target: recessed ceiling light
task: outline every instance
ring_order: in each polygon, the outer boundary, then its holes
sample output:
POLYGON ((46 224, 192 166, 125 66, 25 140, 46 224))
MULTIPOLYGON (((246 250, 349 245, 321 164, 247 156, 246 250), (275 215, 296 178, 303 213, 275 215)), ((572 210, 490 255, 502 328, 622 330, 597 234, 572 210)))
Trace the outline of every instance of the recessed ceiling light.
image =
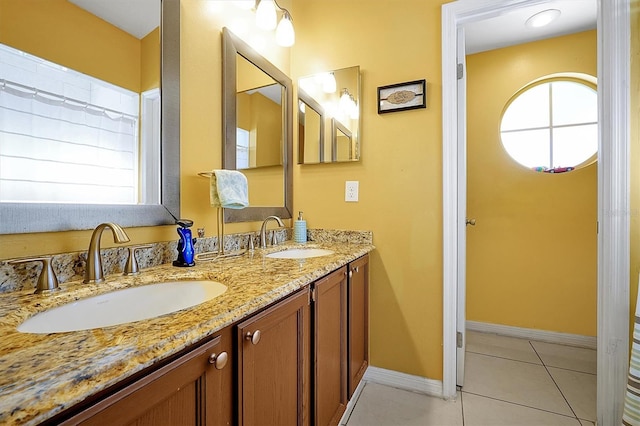
POLYGON ((545 26, 549 24, 560 16, 561 11, 557 9, 548 9, 537 13, 528 18, 524 25, 531 28, 536 28, 545 26))

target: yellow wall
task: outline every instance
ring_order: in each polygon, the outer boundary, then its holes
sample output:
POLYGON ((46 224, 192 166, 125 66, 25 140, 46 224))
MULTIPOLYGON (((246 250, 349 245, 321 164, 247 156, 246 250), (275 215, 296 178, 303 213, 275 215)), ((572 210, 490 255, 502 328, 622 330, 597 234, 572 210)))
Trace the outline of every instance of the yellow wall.
POLYGON ((468 178, 467 216, 477 220, 476 227, 467 227, 467 320, 592 336, 596 336, 597 256, 597 164, 563 174, 538 173, 521 166, 509 157, 500 141, 500 118, 505 105, 518 90, 535 79, 558 72, 579 72, 595 76, 597 72, 596 30, 467 56, 468 178))
POLYGON ((64 0, 0 0, 0 42, 56 63, 109 82, 136 92, 140 92, 140 43, 138 39, 64 0), (60 26, 61 22, 68 23, 60 26))
POLYGON ((292 55, 292 80, 320 72, 359 65, 362 73, 362 161, 357 163, 310 165, 296 165, 294 169, 294 208, 303 211, 310 228, 364 229, 373 231, 376 250, 371 256, 370 317, 370 345, 372 365, 436 379, 442 379, 442 212, 441 51, 441 6, 446 0, 305 0, 295 3, 293 11, 296 39, 292 55), (377 115, 376 87, 423 78, 428 82, 428 109, 377 115), (359 180, 359 203, 344 202, 346 180, 359 180))
POLYGON ((160 87, 161 52, 160 32, 159 27, 152 31, 140 41, 141 47, 140 74, 140 92, 148 91, 149 90, 160 87))
POLYGON ((244 92, 237 95, 236 115, 238 127, 250 132, 250 151, 249 166, 254 167, 260 167, 278 165, 282 165, 282 110, 280 105, 258 92, 251 94, 244 92))

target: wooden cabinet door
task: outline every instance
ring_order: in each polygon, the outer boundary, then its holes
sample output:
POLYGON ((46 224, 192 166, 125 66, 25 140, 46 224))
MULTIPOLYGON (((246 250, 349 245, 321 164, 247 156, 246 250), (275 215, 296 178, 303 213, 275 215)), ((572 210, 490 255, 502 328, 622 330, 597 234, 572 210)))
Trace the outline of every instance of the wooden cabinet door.
POLYGON ((346 408, 347 398, 347 268, 343 267, 316 282, 313 287, 314 351, 314 410, 315 426, 337 425, 346 408))
POLYGON ((310 318, 309 311, 309 288, 298 292, 269 308, 240 323, 237 328, 238 372, 239 391, 238 396, 238 409, 239 424, 250 426, 257 425, 265 426, 302 425, 309 425, 309 396, 310 392, 309 337, 310 318))
POLYGON ((213 339, 95 404, 62 424, 101 425, 134 425, 138 426, 181 425, 232 425, 232 399, 233 395, 232 382, 233 378, 231 360, 231 327, 213 339))
POLYGON ((348 359, 349 378, 348 393, 349 400, 351 398, 357 386, 361 380, 368 365, 368 330, 369 326, 368 321, 368 284, 369 280, 368 271, 368 264, 369 256, 366 255, 349 264, 348 305, 349 303, 348 324, 348 359))

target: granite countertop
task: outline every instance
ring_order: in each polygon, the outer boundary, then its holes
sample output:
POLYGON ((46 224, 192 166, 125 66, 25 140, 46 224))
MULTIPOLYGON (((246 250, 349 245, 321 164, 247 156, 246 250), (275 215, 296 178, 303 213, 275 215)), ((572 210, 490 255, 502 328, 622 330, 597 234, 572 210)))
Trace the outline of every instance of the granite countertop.
POLYGON ((62 291, 47 295, 35 295, 31 289, 0 295, 0 424, 37 424, 74 405, 90 395, 105 389, 167 357, 177 353, 221 329, 251 314, 373 250, 372 244, 326 243, 306 243, 307 247, 324 248, 335 251, 330 256, 302 259, 275 259, 264 257, 270 252, 301 246, 290 242, 274 248, 259 249, 241 256, 217 261, 201 262, 190 268, 178 268, 167 264, 143 270, 138 276, 111 275, 107 277, 107 281, 99 284, 82 284, 80 280, 61 284, 62 291), (133 286, 165 281, 201 279, 217 281, 229 286, 225 293, 212 300, 196 306, 152 319, 92 330, 50 334, 20 334, 15 327, 38 312, 79 299, 133 286))

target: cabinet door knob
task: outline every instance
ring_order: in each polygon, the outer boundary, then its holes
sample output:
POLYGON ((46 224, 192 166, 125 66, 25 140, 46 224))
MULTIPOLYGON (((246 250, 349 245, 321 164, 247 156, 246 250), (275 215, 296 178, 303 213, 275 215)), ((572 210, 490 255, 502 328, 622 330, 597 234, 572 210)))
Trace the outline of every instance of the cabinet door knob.
POLYGON ((349 278, 351 278, 353 274, 353 272, 354 271, 350 270, 348 276, 349 274, 349 278))
POLYGON ((209 363, 214 365, 216 369, 220 370, 224 368, 226 365, 228 361, 228 356, 227 352, 221 352, 220 354, 212 353, 209 358, 209 363))
POLYGON ((252 333, 253 332, 247 332, 245 335, 245 339, 249 341, 254 345, 258 344, 260 340, 261 336, 261 334, 260 330, 257 330, 252 333))

